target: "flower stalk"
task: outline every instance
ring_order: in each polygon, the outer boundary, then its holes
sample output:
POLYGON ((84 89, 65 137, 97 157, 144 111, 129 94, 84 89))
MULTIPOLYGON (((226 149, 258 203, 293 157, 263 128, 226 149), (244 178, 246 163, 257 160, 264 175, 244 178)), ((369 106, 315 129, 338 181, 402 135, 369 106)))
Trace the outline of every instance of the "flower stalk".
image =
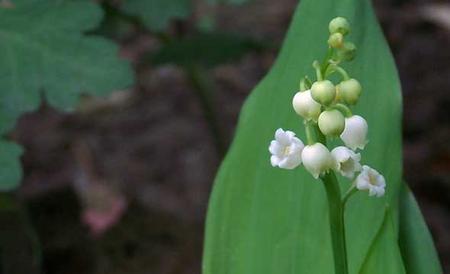
POLYGON ((334 262, 335 274, 348 274, 348 267, 345 234, 344 209, 344 205, 341 201, 341 195, 339 185, 333 170, 320 177, 323 183, 326 191, 328 205, 329 217, 329 221, 334 262))
POLYGON ((304 119, 304 123, 307 142, 306 146, 296 137, 294 132, 278 129, 275 134, 275 138, 269 146, 272 166, 287 169, 293 169, 303 164, 304 168, 316 179, 320 179, 324 185, 327 201, 330 232, 335 274, 348 274, 348 262, 346 246, 344 213, 346 204, 350 197, 358 191, 367 191, 369 196, 380 197, 384 195, 386 183, 384 177, 376 170, 366 165, 361 165, 361 154, 359 150, 363 150, 367 143, 368 126, 367 122, 363 117, 353 114, 350 107, 358 103, 363 88, 357 79, 352 78, 346 70, 337 64, 344 61, 350 61, 355 57, 356 47, 353 43, 344 40, 344 36, 350 32, 350 26, 345 18, 337 17, 331 21, 329 26, 330 36, 328 41, 329 49, 323 62, 314 61, 312 65, 316 75, 316 81, 312 83, 306 75, 300 82, 300 91, 296 92, 292 100, 292 106, 295 112, 304 119), (336 174, 352 181, 350 186, 342 197, 336 174), (344 145, 337 146, 333 148, 327 146, 327 138, 333 139, 340 138, 344 145), (342 78, 339 83, 332 82, 333 79, 326 79, 336 71, 342 78))

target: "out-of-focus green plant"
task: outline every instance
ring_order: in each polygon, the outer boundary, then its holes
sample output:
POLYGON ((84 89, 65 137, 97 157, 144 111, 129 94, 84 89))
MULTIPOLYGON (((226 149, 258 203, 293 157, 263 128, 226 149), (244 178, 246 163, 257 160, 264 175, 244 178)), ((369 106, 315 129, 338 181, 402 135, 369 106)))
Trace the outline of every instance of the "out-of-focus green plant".
MULTIPOLYGON (((133 82, 133 75, 130 67, 127 62, 118 58, 117 53, 117 48, 112 42, 97 36, 86 35, 84 33, 97 27, 102 17, 102 10, 98 5, 90 1, 52 0, 43 1, 35 0, 14 0, 0 6, 0 134, 4 135, 14 126, 18 117, 26 112, 34 110, 40 105, 43 99, 53 107, 63 110, 71 110, 76 105, 81 94, 100 95, 106 95, 115 90, 127 87, 133 82)), ((20 164, 18 158, 23 150, 16 144, 1 140, 0 145, 0 187, 1 191, 11 190, 18 186, 21 178, 20 164)))
POLYGON ((125 0, 122 6, 123 11, 130 14, 139 16, 147 28, 153 31, 164 31, 172 20, 177 19, 185 19, 192 13, 192 5, 191 0, 153 0, 149 1, 141 0, 125 0))
MULTIPOLYGON (((158 51, 149 54, 150 58, 144 59, 154 65, 169 64, 176 64, 183 69, 200 103, 214 140, 218 153, 222 156, 226 149, 223 131, 218 120, 214 104, 214 84, 208 70, 209 68, 236 60, 252 51, 259 51, 267 47, 265 44, 248 37, 231 33, 225 33, 215 28, 215 14, 205 13, 196 20, 192 19, 195 9, 193 1, 185 0, 168 1, 162 0, 147 1, 143 0, 127 0, 115 9, 115 13, 123 18, 134 19, 159 38, 162 44, 158 51), (188 24, 188 26, 180 27, 173 31, 169 31, 169 26, 175 21, 188 24)), ((205 1, 211 5, 226 4, 242 4, 249 1, 233 0, 229 1, 205 1)))
MULTIPOLYGON (((397 274, 404 273, 437 274, 442 273, 431 238, 413 197, 402 181, 401 136, 401 105, 400 86, 395 65, 374 14, 369 0, 303 0, 299 6, 278 59, 268 74, 254 90, 243 107, 234 141, 217 175, 208 211, 203 266, 203 274, 254 274, 295 273, 322 274, 326 273, 397 274), (331 36, 325 31, 330 20, 337 16, 346 17, 352 24, 352 31, 348 36, 358 47, 358 57, 346 66, 346 71, 364 86, 364 94, 359 99, 359 86, 352 81, 339 86, 339 95, 349 106, 358 101, 353 111, 364 117, 370 126, 368 134, 369 145, 364 150, 364 160, 377 168, 386 179, 386 195, 376 199, 367 199, 367 193, 357 192, 346 202, 345 225, 328 219, 338 215, 339 199, 334 208, 328 207, 327 196, 323 186, 303 168, 289 171, 271 168, 267 144, 278 127, 294 129, 302 140, 315 133, 304 130, 291 106, 292 99, 298 91, 299 76, 307 75, 315 58, 326 52, 328 46, 346 49, 338 54, 338 58, 349 60, 354 57, 355 46, 343 40, 339 34, 331 36), (341 237, 338 247, 342 253, 332 257, 335 237, 341 237), (342 264, 334 266, 344 261, 342 245, 348 251, 348 269, 342 264), (346 230, 344 236, 337 236, 343 225, 346 230)), ((332 83, 324 82, 310 90, 315 101, 300 99, 294 106, 299 114, 318 119, 319 129, 323 134, 336 135, 341 131, 341 119, 333 109, 321 120, 319 114, 333 104, 332 83), (308 105, 309 109, 306 113, 297 103, 308 105), (320 100, 318 110, 313 103, 320 100)), ((280 142, 286 144, 288 139, 296 144, 284 148, 274 147, 271 151, 291 156, 285 162, 273 159, 272 164, 291 168, 298 163, 298 155, 289 155, 299 151, 299 142, 292 140, 292 133, 280 132, 280 142)), ((336 194, 342 196, 349 187, 349 181, 326 178, 324 183, 332 182, 336 194)), ((375 195, 382 195, 381 182, 371 186, 375 195)), ((335 148, 341 142, 336 138, 328 143, 335 148)), ((315 163, 309 162, 309 171, 315 175, 315 163)), ((363 143, 358 141, 354 145, 359 148, 363 143)), ((317 152, 325 151, 321 145, 317 152)), ((337 30, 333 26, 332 35, 337 30)), ((374 173, 368 176, 379 177, 374 173)))

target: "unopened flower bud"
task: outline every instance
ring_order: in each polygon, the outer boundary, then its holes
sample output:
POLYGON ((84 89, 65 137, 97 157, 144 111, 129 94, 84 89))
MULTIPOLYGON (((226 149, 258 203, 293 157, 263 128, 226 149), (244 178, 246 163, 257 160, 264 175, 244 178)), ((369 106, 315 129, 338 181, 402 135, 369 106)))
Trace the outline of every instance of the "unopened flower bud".
POLYGON ((344 42, 343 46, 337 51, 337 55, 340 60, 346 61, 350 61, 354 59, 356 55, 356 46, 351 42, 344 42))
POLYGON ((339 98, 343 100, 346 104, 352 105, 356 104, 361 94, 362 90, 362 88, 359 82, 355 79, 350 79, 348 80, 342 81, 336 88, 339 95, 339 98))
POLYGON ((340 33, 344 35, 348 34, 350 31, 350 25, 348 21, 343 17, 337 17, 333 19, 332 19, 329 24, 329 31, 331 34, 336 33, 340 33))
POLYGON ((321 105, 314 100, 311 96, 311 92, 310 90, 306 90, 306 91, 297 92, 293 98, 292 103, 294 109, 296 113, 304 118, 304 119, 317 121, 319 114, 320 116, 321 110, 321 105))
POLYGON ((353 150, 360 149, 364 149, 364 148, 368 141, 367 139, 368 125, 366 121, 362 116, 354 115, 348 118, 345 118, 345 126, 344 130, 340 136, 341 140, 345 143, 345 145, 353 150))
POLYGON ((320 175, 332 168, 336 168, 337 165, 335 161, 327 147, 320 143, 316 143, 314 144, 305 146, 302 152, 302 160, 303 164, 307 170, 311 173, 313 177, 317 179, 320 175))
POLYGON ((331 81, 327 80, 322 80, 324 81, 318 81, 314 83, 313 84, 311 88, 311 95, 314 100, 322 104, 323 105, 327 105, 331 104, 334 100, 335 99, 336 93, 335 87, 331 81))
POLYGON ((329 110, 323 111, 320 115, 318 119, 318 125, 321 132, 326 136, 334 137, 338 136, 343 132, 345 125, 345 119, 341 112, 337 110, 333 109, 334 110, 329 110))
POLYGON ((342 34, 338 32, 336 33, 331 34, 328 40, 328 43, 330 47, 335 48, 340 48, 342 47, 344 42, 344 38, 342 34))

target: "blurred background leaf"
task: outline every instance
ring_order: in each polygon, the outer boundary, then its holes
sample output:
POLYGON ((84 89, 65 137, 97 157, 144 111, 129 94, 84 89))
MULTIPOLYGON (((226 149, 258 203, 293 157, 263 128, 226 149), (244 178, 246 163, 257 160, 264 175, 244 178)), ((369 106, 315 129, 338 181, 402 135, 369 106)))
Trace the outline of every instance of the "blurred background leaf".
MULTIPOLYGON (((90 1, 14 1, 9 8, 0 8, 0 128, 0 133, 4 133, 13 127, 18 117, 24 113, 34 110, 40 105, 42 96, 52 106, 59 109, 70 110, 76 105, 81 94, 106 95, 115 90, 127 87, 133 83, 133 74, 128 62, 119 59, 117 46, 103 38, 84 35, 86 31, 91 30, 98 25, 102 17, 102 11, 97 4, 90 1)), ((6 173, 0 176, 12 180, 8 182, 2 180, 0 184, 8 184, 0 188, 10 188, 18 183, 20 173, 17 169, 19 165, 8 164, 11 169, 1 169, 6 173)), ((13 164, 18 154, 16 148, 10 147, 10 151, 15 152, 15 157, 10 158, 13 164)))
POLYGON ((22 171, 20 162, 19 157, 23 154, 23 149, 18 145, 14 143, 2 140, 0 142, 0 191, 8 191, 13 189, 17 187, 21 179, 22 175, 22 171))
POLYGON ((226 4, 237 5, 241 5, 249 2, 252 0, 207 0, 208 3, 213 4, 226 4))
POLYGON ((192 13, 192 5, 190 0, 152 0, 148 1, 142 0, 126 0, 123 5, 123 9, 125 12, 139 17, 148 28, 153 31, 162 31, 166 29, 171 20, 178 19, 185 19, 192 13))
POLYGON ((199 64, 208 67, 212 67, 221 64, 237 60, 249 52, 258 52, 268 47, 266 45, 251 38, 228 33, 213 32, 207 33, 197 33, 189 37, 179 39, 175 39, 170 41, 153 54, 152 59, 152 64, 159 64, 172 63, 180 65, 186 65, 199 64))

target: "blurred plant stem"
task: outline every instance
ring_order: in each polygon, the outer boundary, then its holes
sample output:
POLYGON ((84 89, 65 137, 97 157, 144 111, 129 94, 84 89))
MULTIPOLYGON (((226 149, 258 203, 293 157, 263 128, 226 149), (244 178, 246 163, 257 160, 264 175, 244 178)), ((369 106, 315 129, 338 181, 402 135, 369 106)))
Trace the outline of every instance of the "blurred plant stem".
POLYGON ((198 64, 193 64, 184 67, 187 76, 200 103, 203 110, 204 115, 209 127, 211 134, 214 139, 215 146, 218 153, 221 158, 223 157, 226 150, 226 145, 223 132, 219 124, 216 109, 214 106, 213 98, 214 90, 213 83, 210 76, 208 72, 205 68, 198 64))
MULTIPOLYGON (((218 121, 216 109, 213 98, 214 92, 214 84, 207 69, 202 65, 198 63, 191 63, 182 67, 191 85, 196 96, 199 101, 212 136, 214 140, 214 144, 217 152, 220 158, 224 156, 226 149, 226 143, 224 137, 223 131, 218 121)), ((149 34, 155 37, 164 45, 172 42, 174 38, 178 38, 184 35, 185 29, 183 28, 178 28, 174 33, 170 34, 166 32, 150 32, 142 23, 138 18, 126 14, 118 8, 108 3, 103 3, 102 5, 107 15, 107 18, 115 18, 127 22, 136 26, 141 31, 149 34)))
POLYGON ((7 274, 36 274, 40 272, 41 254, 40 245, 36 234, 29 220, 27 213, 23 206, 15 195, 11 193, 0 193, 0 272, 7 274))

